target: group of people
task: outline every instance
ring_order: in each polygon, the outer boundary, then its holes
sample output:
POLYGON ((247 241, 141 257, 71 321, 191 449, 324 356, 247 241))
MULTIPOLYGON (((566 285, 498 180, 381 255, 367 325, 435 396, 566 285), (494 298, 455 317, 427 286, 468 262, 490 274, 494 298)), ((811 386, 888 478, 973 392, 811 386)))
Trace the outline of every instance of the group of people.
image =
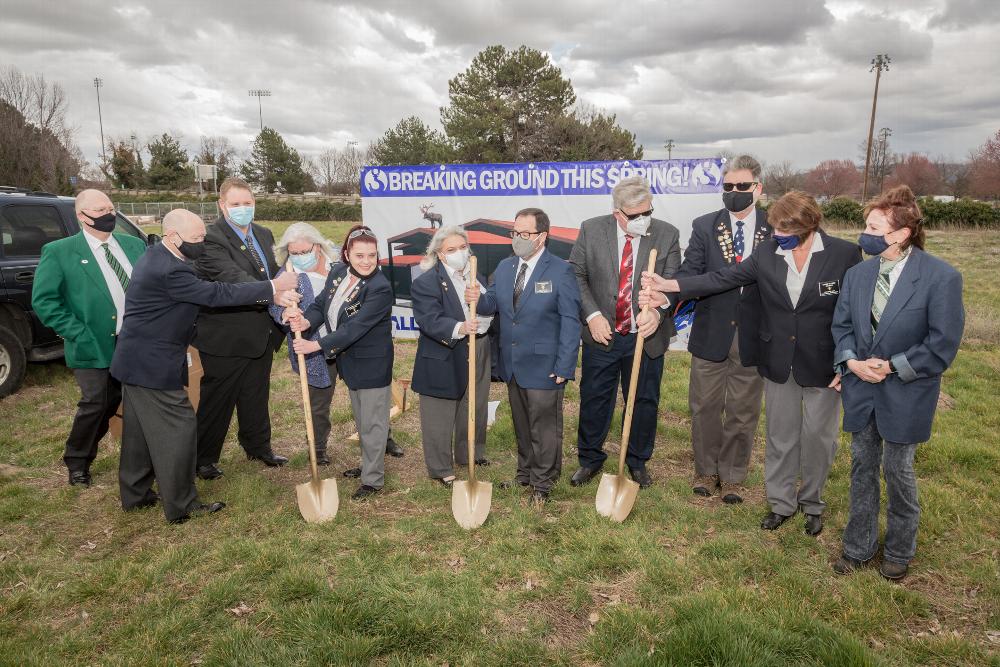
MULTIPOLYGON (((644 490, 654 483, 648 467, 655 446, 664 355, 675 333, 673 314, 685 300, 697 299, 688 348, 692 355, 689 389, 693 459, 692 493, 741 504, 762 402, 766 395, 765 485, 769 510, 760 527, 774 531, 801 509, 808 535, 823 530, 823 491, 842 428, 852 434, 850 515, 835 571, 846 574, 871 562, 879 548, 879 472, 883 470, 888 486, 888 521, 880 573, 891 579, 903 577, 915 552, 919 511, 913 467, 914 452, 929 436, 942 375, 956 355, 963 331, 962 282, 959 272, 925 252, 922 216, 912 192, 903 185, 875 198, 865 209, 866 227, 857 244, 827 235, 817 203, 805 193, 789 192, 763 211, 756 205, 763 190, 760 164, 747 155, 725 163, 721 210, 697 218, 682 257, 678 228, 654 217, 652 192, 643 178, 625 178, 612 189, 611 213, 583 221, 568 262, 547 251, 550 217, 538 207, 517 211, 510 233, 513 254, 489 277, 471 274, 469 236, 459 225, 436 229, 411 290, 414 317, 420 329, 411 386, 420 396, 421 437, 428 477, 449 488, 455 479, 455 465, 468 465, 467 440, 475 437, 474 465, 488 465, 485 426, 491 374, 505 382, 517 445, 517 473, 501 487, 526 489, 536 503, 546 503, 562 471, 564 391, 581 361, 578 466, 569 481, 577 487, 601 473, 618 391, 627 399, 637 337, 644 338, 626 459, 629 474, 644 490), (476 433, 468 433, 469 346, 476 345, 476 433)), ((193 480, 219 478, 218 456, 235 409, 239 422, 239 441, 250 458, 278 466, 287 460, 271 451, 267 402, 273 352, 287 335, 292 368, 303 354, 319 464, 328 465, 329 411, 338 376, 347 387, 361 445, 361 465, 344 473, 361 479, 353 498, 375 495, 384 487, 384 455, 402 453, 388 431, 394 353, 391 335, 392 288, 379 267, 378 238, 366 225, 352 227, 339 249, 308 223, 294 223, 275 245, 270 230, 253 223, 254 196, 246 182, 229 178, 220 189, 220 218, 208 227, 187 211, 172 211, 163 220, 163 239, 144 254, 141 242, 113 232, 114 208, 104 194, 86 190, 76 198, 81 234, 45 246, 35 282, 34 301, 39 317, 61 335, 82 396, 65 451, 70 483, 90 485, 89 466, 122 396, 124 421, 119 481, 124 509, 161 504, 172 522, 224 506, 199 501, 193 480), (184 392, 187 344, 198 348, 205 371, 197 413, 184 392)))

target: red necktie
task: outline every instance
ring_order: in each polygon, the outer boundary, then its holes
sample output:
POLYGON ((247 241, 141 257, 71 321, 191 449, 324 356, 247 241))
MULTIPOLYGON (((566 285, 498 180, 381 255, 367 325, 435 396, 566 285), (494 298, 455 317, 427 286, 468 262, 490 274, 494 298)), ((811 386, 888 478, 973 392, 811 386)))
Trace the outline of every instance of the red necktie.
POLYGON ((632 318, 632 288, 633 270, 632 237, 627 235, 624 245, 620 267, 618 293, 616 306, 615 329, 619 334, 627 335, 631 332, 632 318))

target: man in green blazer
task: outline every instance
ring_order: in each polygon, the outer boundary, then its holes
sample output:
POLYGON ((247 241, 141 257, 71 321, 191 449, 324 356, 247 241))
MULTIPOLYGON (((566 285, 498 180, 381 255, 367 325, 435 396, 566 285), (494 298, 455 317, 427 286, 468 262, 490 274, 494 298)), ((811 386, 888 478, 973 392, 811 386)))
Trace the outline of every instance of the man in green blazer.
POLYGON ((121 400, 121 385, 109 375, 109 370, 124 312, 125 294, 134 264, 145 250, 145 243, 133 236, 113 233, 116 217, 114 206, 105 194, 96 190, 84 190, 76 197, 75 210, 82 231, 73 236, 46 244, 43 248, 33 283, 32 305, 40 320, 63 338, 66 364, 72 370, 82 394, 66 444, 64 457, 71 485, 91 486, 90 465, 96 456, 99 442, 107 432, 109 420, 116 412, 121 400))

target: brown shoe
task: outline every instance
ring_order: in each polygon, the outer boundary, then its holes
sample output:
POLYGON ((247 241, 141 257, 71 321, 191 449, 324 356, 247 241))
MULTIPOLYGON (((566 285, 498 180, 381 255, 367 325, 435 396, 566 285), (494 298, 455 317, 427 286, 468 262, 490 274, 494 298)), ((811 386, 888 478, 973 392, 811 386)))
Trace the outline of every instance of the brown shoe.
POLYGON ((692 488, 694 494, 705 497, 709 497, 713 495, 719 484, 719 479, 717 475, 707 476, 696 474, 693 479, 692 488))
POLYGON ((722 497, 723 502, 727 504, 738 504, 743 502, 747 491, 742 485, 730 482, 726 482, 721 484, 719 493, 722 497))

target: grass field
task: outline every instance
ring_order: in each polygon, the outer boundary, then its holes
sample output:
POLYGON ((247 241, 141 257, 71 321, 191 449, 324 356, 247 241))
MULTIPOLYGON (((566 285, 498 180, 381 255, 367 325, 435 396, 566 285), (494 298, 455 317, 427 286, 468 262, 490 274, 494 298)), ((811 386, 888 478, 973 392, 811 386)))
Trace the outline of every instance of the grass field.
MULTIPOLYGON (((568 388, 563 477, 546 508, 534 509, 521 492, 494 489, 490 519, 474 533, 459 529, 450 515, 450 492, 425 478, 416 409, 393 422, 394 437, 407 449, 403 459, 387 459, 386 493, 362 505, 347 500, 356 483, 338 475, 357 460, 357 448, 345 439, 354 429, 346 393, 339 388, 334 400, 333 466, 323 473, 338 477, 342 502, 335 522, 308 526, 298 516, 293 487, 308 478, 299 390, 283 349, 275 359, 271 402, 274 450, 292 457, 290 465, 273 471, 244 460, 231 432, 221 462, 226 477, 198 485, 203 499, 228 502, 224 512, 179 526, 166 525, 159 508, 124 514, 117 501, 117 444, 106 439, 94 467, 93 489, 68 488, 60 456, 78 395, 71 374, 59 363, 31 365, 25 388, 0 404, 0 664, 271 665, 307 664, 452 665, 1000 665, 1000 450, 997 435, 1000 430, 1000 238, 981 232, 934 232, 928 248, 962 268, 966 278, 967 334, 957 361, 944 378, 945 406, 938 414, 932 442, 919 448, 917 466, 923 512, 917 558, 902 585, 889 584, 871 570, 844 579, 831 573, 847 511, 849 451, 841 447, 827 487, 828 525, 817 539, 804 535, 800 515, 772 534, 758 528, 764 504, 761 429, 749 482, 753 495, 740 507, 691 495, 686 353, 668 353, 656 450, 650 467, 657 483, 642 493, 625 524, 612 525, 593 510, 596 484, 572 489, 567 479, 575 468, 576 386, 568 388)), ((516 462, 509 412, 504 404, 489 436, 487 480, 510 479, 516 462)), ((415 344, 397 344, 396 376, 409 378, 415 344)), ((346 226, 330 222, 325 230, 338 240, 346 226)))

